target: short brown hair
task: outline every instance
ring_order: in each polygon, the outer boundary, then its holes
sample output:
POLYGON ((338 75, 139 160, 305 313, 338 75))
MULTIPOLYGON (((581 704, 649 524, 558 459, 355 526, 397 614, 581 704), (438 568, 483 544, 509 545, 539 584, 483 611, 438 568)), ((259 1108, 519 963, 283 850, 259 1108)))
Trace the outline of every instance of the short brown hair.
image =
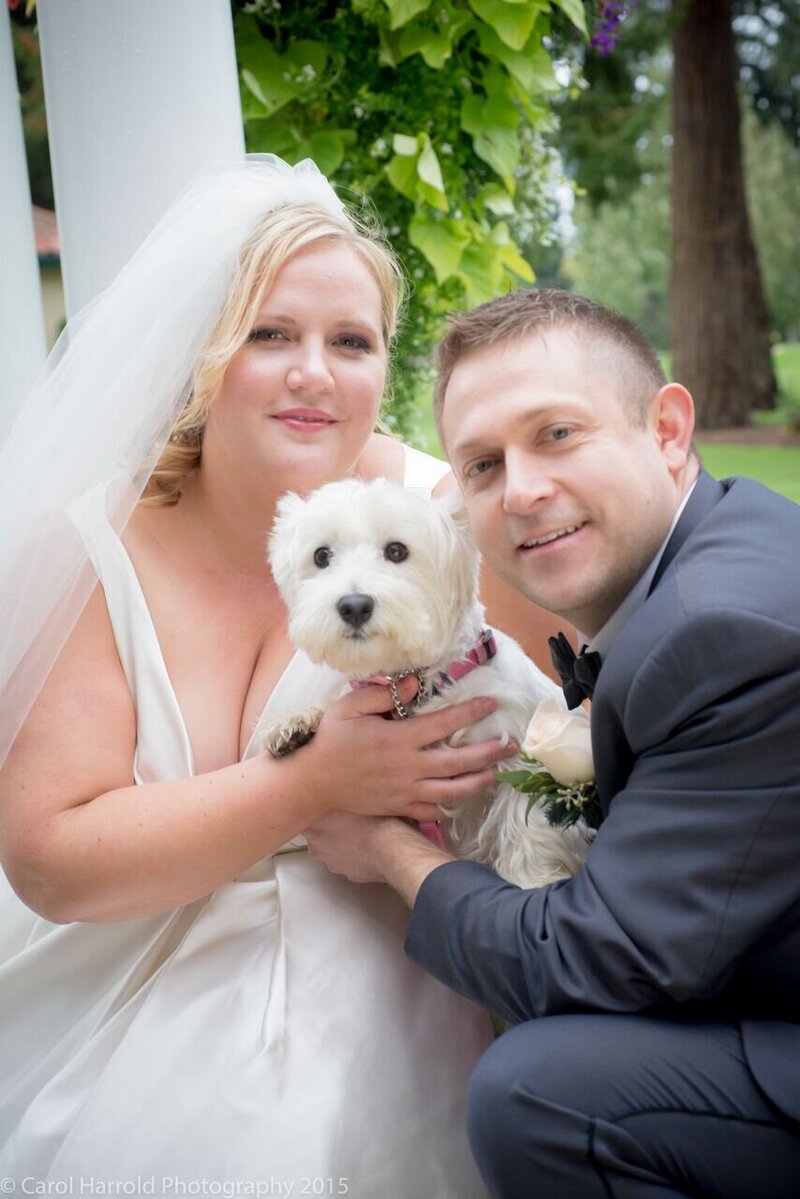
POLYGON ((622 396, 630 421, 643 425, 652 396, 668 382, 655 351, 641 330, 629 319, 583 296, 560 289, 534 288, 506 294, 483 304, 467 313, 454 315, 438 351, 438 369, 434 397, 434 413, 440 436, 445 393, 453 371, 461 360, 480 349, 548 329, 567 328, 614 353, 613 368, 620 379, 622 396))

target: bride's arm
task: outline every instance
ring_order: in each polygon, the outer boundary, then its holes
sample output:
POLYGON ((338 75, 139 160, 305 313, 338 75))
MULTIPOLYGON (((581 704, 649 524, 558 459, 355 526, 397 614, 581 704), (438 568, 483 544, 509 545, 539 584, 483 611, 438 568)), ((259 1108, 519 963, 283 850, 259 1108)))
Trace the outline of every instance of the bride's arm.
POLYGON ((115 646, 102 590, 97 588, 44 687, 0 775, 0 856, 12 885, 30 907, 54 922, 123 920, 172 909, 202 896, 230 880, 330 811, 341 810, 434 819, 437 803, 457 802, 487 785, 492 773, 485 768, 508 754, 496 742, 449 751, 424 747, 483 716, 488 708, 480 701, 398 724, 373 716, 383 704, 379 688, 366 688, 342 699, 326 716, 316 739, 297 753, 279 761, 261 756, 192 778, 134 786, 135 714, 115 646))

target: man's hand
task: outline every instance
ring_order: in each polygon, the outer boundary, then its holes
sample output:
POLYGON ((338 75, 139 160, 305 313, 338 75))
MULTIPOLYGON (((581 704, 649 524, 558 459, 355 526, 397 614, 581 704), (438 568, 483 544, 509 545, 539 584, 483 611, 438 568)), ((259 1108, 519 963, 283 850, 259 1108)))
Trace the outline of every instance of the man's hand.
POLYGON ((455 859, 437 847, 415 827, 404 821, 392 818, 369 817, 339 812, 325 817, 305 831, 310 857, 323 861, 331 872, 343 875, 356 883, 379 882, 392 886, 411 908, 422 883, 432 870, 455 859))

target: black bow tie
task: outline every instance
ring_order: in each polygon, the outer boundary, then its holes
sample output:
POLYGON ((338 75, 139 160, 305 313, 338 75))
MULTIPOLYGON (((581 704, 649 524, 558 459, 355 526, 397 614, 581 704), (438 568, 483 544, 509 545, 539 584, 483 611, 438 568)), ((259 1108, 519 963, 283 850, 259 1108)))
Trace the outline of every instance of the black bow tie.
POLYGON ((578 706, 584 698, 592 698, 601 664, 600 653, 583 651, 578 657, 564 634, 560 632, 556 637, 550 637, 549 641, 552 663, 561 679, 568 708, 572 709, 578 706))

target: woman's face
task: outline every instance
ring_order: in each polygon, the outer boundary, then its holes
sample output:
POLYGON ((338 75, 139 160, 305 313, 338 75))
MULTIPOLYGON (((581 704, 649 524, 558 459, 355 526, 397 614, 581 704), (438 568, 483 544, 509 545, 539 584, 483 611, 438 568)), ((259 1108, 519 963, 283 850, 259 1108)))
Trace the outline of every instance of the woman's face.
POLYGON ((377 283, 359 254, 344 242, 331 239, 305 248, 285 263, 256 315, 250 339, 232 358, 210 410, 204 439, 203 460, 212 455, 244 483, 250 470, 263 484, 264 472, 301 492, 350 473, 364 447, 377 418, 386 375, 387 351, 382 331, 381 297, 377 283))

